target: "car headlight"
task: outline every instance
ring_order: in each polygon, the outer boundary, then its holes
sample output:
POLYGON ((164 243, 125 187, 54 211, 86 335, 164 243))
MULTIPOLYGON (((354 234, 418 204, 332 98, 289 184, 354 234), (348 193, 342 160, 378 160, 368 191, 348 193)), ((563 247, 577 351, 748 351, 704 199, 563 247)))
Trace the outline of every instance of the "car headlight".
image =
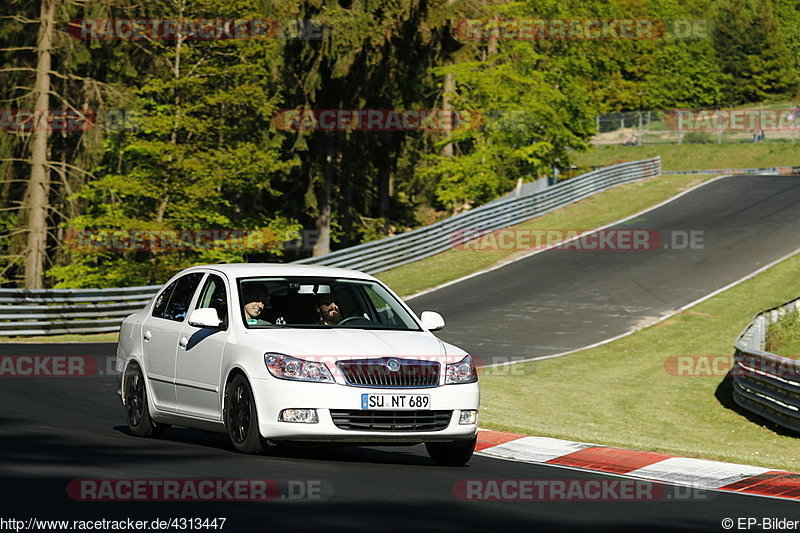
POLYGON ((445 384, 453 384, 472 383, 478 381, 477 369, 471 356, 467 355, 460 361, 456 363, 446 365, 446 371, 445 384))
POLYGON ((277 353, 266 353, 264 356, 265 363, 270 373, 277 378, 291 380, 325 383, 335 383, 334 378, 324 363, 304 360, 283 354, 277 353))

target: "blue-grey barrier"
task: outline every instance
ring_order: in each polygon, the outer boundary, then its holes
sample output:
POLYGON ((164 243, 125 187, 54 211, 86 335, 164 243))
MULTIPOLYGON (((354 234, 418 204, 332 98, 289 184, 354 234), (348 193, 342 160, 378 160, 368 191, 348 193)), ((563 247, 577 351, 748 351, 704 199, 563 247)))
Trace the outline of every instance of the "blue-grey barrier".
POLYGON ((662 174, 667 175, 690 174, 751 174, 774 175, 796 175, 800 174, 800 167, 768 167, 756 168, 712 169, 696 170, 674 171, 662 171, 662 174))
POLYGON ((661 174, 660 157, 650 159, 624 163, 596 170, 556 184, 540 192, 493 202, 427 226, 394 236, 332 252, 326 255, 299 260, 295 263, 333 266, 358 270, 373 274, 401 266, 448 250, 464 243, 464 236, 478 237, 489 232, 511 226, 567 205, 617 185, 655 177, 661 174))
POLYGON ((788 313, 797 313, 800 308, 800 297, 780 305, 758 313, 743 331, 734 343, 735 353, 732 371, 734 400, 739 406, 781 426, 800 433, 800 361, 764 351, 770 324, 788 313))
POLYGON ((117 332, 123 319, 127 316, 141 309, 157 292, 161 285, 127 288, 87 289, 46 289, 40 290, 0 289, 0 335, 53 335, 57 334, 117 332))

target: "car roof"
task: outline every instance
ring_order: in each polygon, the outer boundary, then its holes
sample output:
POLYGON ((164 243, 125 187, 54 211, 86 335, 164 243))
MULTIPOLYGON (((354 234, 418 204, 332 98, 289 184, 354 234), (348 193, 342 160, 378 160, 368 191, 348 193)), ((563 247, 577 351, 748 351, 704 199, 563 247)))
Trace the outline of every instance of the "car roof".
POLYGON ((232 278, 264 276, 298 276, 321 277, 339 277, 369 280, 376 280, 373 276, 359 271, 326 266, 283 263, 233 263, 231 264, 220 264, 200 265, 184 270, 188 272, 197 269, 214 270, 223 273, 232 278))

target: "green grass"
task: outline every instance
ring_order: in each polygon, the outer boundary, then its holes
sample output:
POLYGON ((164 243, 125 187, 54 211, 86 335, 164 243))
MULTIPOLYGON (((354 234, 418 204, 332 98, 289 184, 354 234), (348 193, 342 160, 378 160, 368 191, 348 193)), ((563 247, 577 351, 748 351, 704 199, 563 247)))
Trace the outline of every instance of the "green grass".
POLYGON ((720 376, 679 376, 666 370, 669 357, 681 355, 704 356, 731 356, 733 342, 755 312, 784 302, 800 293, 800 254, 763 273, 665 321, 608 344, 554 359, 489 369, 482 378, 482 428, 596 443, 796 471, 800 470, 800 439, 775 432, 772 425, 753 422, 732 405, 729 384, 720 376))
MULTIPOLYGON (((542 216, 512 227, 507 230, 586 230, 602 226, 632 215, 669 198, 684 190, 712 178, 705 175, 670 175, 635 183, 618 186, 542 216)), ((484 250, 455 249, 376 275, 401 296, 405 297, 507 261, 529 252, 529 250, 484 250)))
POLYGON ((770 142, 734 144, 701 144, 625 146, 614 145, 594 147, 587 152, 573 153, 574 165, 581 167, 606 166, 623 162, 661 156, 663 170, 668 171, 713 169, 718 168, 752 168, 800 165, 800 143, 784 142, 770 142))
POLYGON ((769 326, 766 341, 766 351, 787 357, 800 358, 800 314, 795 312, 788 313, 769 326))

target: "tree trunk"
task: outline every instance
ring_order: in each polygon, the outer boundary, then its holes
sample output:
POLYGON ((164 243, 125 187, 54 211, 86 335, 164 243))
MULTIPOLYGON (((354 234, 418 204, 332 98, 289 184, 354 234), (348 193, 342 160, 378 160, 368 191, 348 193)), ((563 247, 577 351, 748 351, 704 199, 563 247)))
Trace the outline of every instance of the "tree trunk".
POLYGON ((46 256, 47 220, 49 205, 49 173, 47 167, 49 128, 46 119, 49 107, 51 55, 56 0, 41 0, 40 22, 37 43, 37 65, 34 89, 37 118, 31 138, 31 174, 27 189, 28 209, 28 236, 25 254, 25 266, 24 285, 26 289, 42 289, 46 256))
MULTIPOLYGON (((452 105, 450 95, 455 91, 455 82, 453 73, 447 73, 444 78, 442 101, 442 111, 446 117, 448 113, 452 113, 452 105)), ((453 143, 448 143, 443 147, 442 155, 446 157, 453 157, 453 143)), ((448 138, 452 133, 452 120, 444 120, 444 133, 448 138)))
MULTIPOLYGON (((497 54, 498 44, 498 40, 497 36, 498 32, 490 32, 488 44, 487 49, 487 55, 490 56, 497 54)), ((493 24, 496 26, 500 26, 500 19, 496 16, 493 20, 493 24)))
MULTIPOLYGON (((353 204, 354 188, 354 179, 345 179, 341 184, 341 203, 339 210, 342 223, 342 237, 340 243, 342 247, 349 247, 352 242, 352 237, 354 222, 353 204)), ((346 145, 341 151, 341 153, 354 151, 355 147, 350 145, 346 145)), ((348 169, 346 174, 353 175, 352 169, 348 169)), ((345 173, 344 169, 339 166, 339 173, 345 173)))
POLYGON ((333 148, 328 143, 324 166, 322 170, 323 182, 316 191, 318 213, 315 221, 315 225, 318 235, 316 243, 314 244, 312 254, 314 257, 324 255, 330 252, 331 224, 331 199, 333 175, 333 148))
POLYGON ((385 218, 389 217, 390 199, 392 193, 391 186, 392 170, 393 162, 396 161, 396 155, 389 147, 394 145, 393 140, 388 136, 392 134, 384 134, 385 145, 388 150, 387 157, 381 159, 379 163, 378 188, 378 217, 385 218))

